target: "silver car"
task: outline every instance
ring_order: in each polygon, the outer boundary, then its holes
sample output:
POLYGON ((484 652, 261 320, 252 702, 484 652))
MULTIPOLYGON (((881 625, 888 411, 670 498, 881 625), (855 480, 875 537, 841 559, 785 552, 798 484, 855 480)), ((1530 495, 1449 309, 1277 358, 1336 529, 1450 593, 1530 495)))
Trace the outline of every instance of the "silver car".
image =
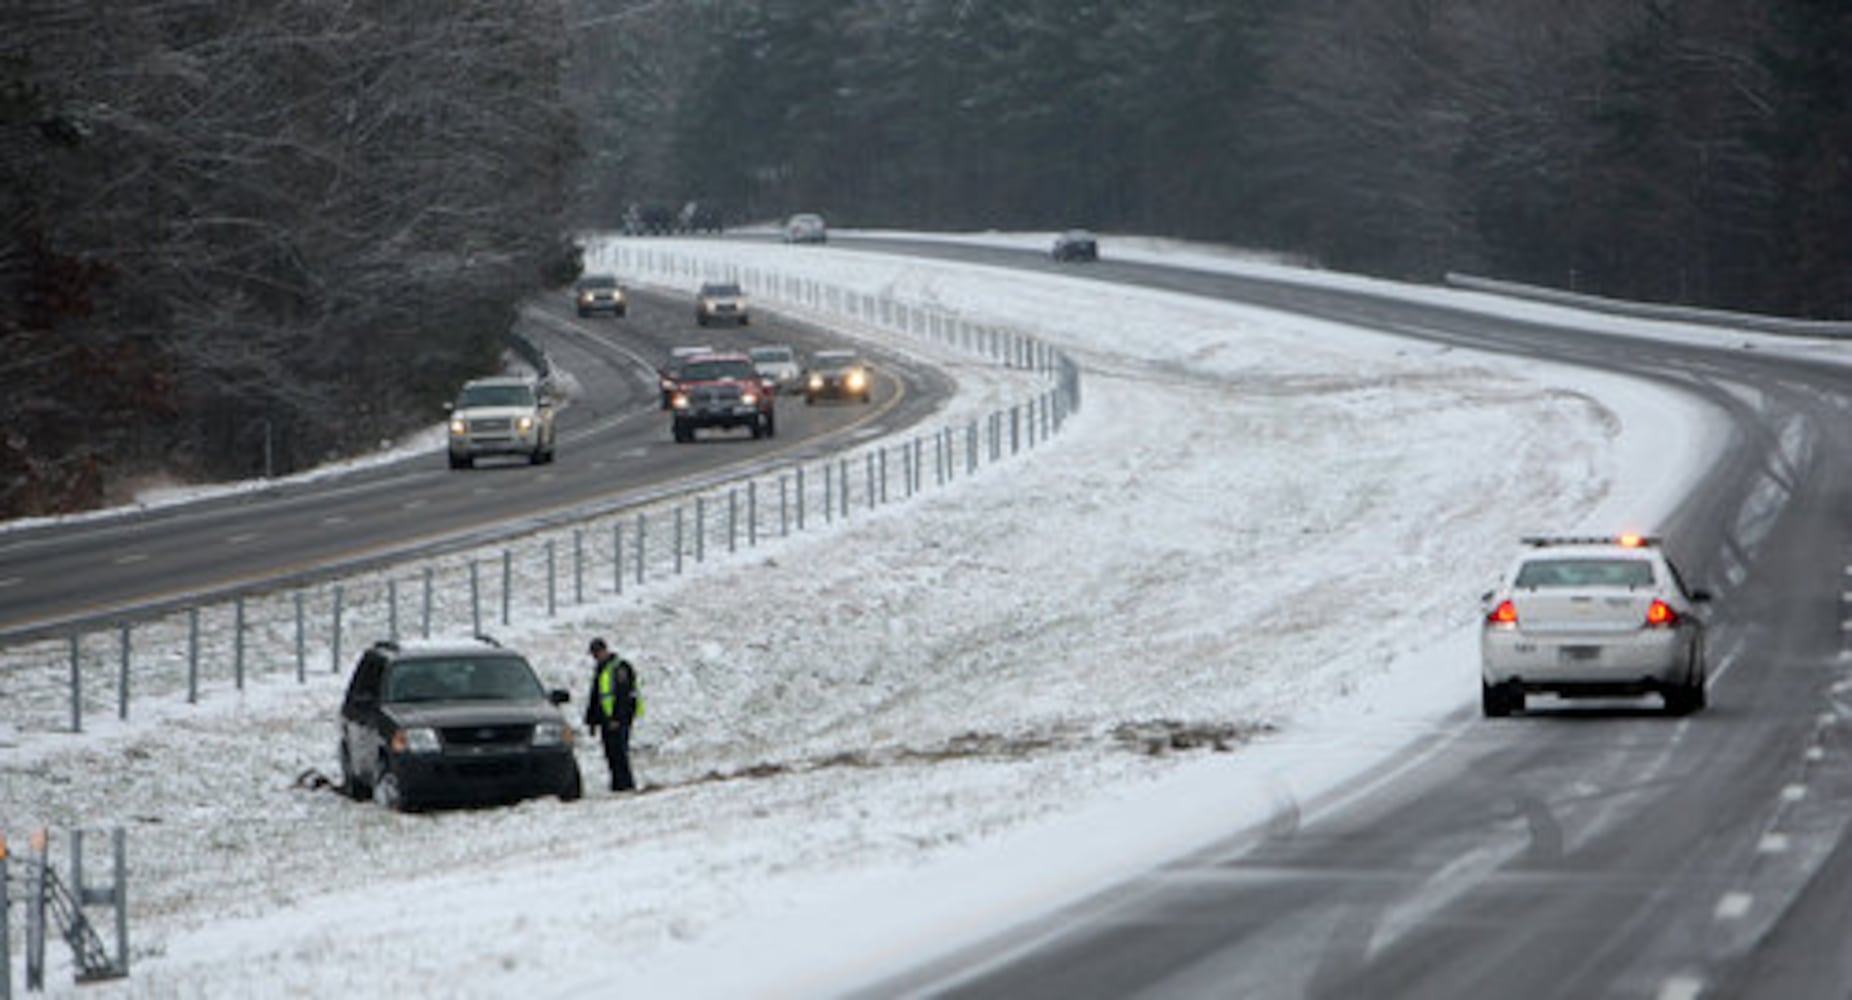
POLYGON ((788 345, 768 345, 751 348, 748 353, 761 377, 778 391, 794 390, 802 380, 803 372, 794 349, 788 345))
POLYGON ((1495 589, 1485 594, 1481 641, 1483 714, 1492 718, 1524 710, 1527 693, 1548 693, 1570 698, 1659 694, 1669 714, 1689 714, 1705 707, 1707 675, 1704 622, 1698 608, 1711 599, 1706 591, 1688 589, 1657 538, 1630 535, 1618 537, 1526 537, 1522 551, 1495 589))

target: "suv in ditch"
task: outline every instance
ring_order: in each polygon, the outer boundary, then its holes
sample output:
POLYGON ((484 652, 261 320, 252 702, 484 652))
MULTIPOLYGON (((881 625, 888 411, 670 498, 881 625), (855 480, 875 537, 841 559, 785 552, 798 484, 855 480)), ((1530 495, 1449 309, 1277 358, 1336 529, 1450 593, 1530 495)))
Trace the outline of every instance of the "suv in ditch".
POLYGON ((532 465, 552 462, 555 454, 555 409, 552 399, 532 380, 515 375, 472 380, 464 385, 455 401, 449 405, 449 462, 452 469, 472 468, 477 458, 486 455, 524 455, 532 465))
POLYGON ((432 806, 486 804, 550 795, 569 802, 582 796, 582 778, 574 752, 574 730, 559 708, 571 700, 567 690, 546 690, 525 657, 484 637, 467 640, 374 643, 361 657, 351 677, 340 710, 339 753, 343 790, 356 800, 370 799, 394 811, 411 811, 432 806))
POLYGON ((679 443, 693 442, 697 429, 749 427, 753 439, 775 435, 774 390, 763 381, 750 357, 745 354, 715 353, 688 357, 683 362, 671 396, 672 430, 674 440, 679 443))

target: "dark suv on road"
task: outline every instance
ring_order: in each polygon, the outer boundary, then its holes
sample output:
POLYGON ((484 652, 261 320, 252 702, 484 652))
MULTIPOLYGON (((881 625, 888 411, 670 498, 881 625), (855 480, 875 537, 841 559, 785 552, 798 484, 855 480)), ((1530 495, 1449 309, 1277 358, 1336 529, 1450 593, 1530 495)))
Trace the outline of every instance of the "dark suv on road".
POLYGON ((508 802, 547 794, 571 801, 582 796, 582 782, 573 747, 574 731, 559 708, 571 699, 565 690, 546 691, 525 657, 486 638, 459 641, 377 642, 363 654, 351 678, 340 712, 339 755, 344 789, 352 798, 373 800, 398 812, 433 806, 508 802))

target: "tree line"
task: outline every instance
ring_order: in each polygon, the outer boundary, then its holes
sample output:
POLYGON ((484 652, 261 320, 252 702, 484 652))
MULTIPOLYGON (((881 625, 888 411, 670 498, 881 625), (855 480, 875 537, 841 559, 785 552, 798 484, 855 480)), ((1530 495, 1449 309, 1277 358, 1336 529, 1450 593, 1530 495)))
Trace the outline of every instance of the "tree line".
POLYGON ((22 0, 0 15, 0 369, 0 517, 78 509, 121 498, 144 476, 193 481, 280 474, 378 446, 380 439, 432 424, 460 378, 494 367, 515 303, 558 266, 564 198, 577 140, 559 85, 567 49, 563 7, 551 0, 390 0, 356 5, 300 0, 22 0))

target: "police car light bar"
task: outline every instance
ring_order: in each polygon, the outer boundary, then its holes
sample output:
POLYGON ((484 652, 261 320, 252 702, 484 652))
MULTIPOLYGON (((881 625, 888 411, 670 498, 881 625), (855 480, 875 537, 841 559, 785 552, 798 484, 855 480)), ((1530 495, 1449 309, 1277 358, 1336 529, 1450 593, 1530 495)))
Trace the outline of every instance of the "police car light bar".
POLYGON ((1535 547, 1542 547, 1572 545, 1619 545, 1630 548, 1660 547, 1662 540, 1660 536, 1653 536, 1625 533, 1617 536, 1525 536, 1521 540, 1524 545, 1535 547))

